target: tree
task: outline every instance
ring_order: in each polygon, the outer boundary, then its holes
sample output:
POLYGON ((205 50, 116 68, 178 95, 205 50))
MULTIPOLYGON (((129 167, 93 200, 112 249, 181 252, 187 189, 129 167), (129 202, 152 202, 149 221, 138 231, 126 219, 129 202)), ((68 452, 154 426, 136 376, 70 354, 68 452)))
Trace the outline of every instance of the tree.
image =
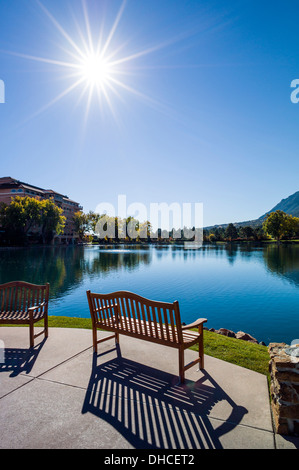
POLYGON ((262 226, 258 226, 253 229, 253 236, 255 240, 262 240, 267 238, 267 235, 265 234, 263 229, 262 226))
POLYGON ((96 226, 101 216, 99 214, 92 211, 89 211, 87 215, 86 216, 86 230, 92 230, 94 233, 96 229, 96 226))
POLYGON ((298 227, 299 219, 291 216, 280 210, 271 213, 267 215, 267 219, 264 221, 263 226, 264 231, 275 238, 278 242, 283 236, 289 236, 293 233, 298 231, 298 227))
POLYGON ((289 216, 286 221, 286 226, 284 235, 289 238, 291 238, 299 235, 299 218, 297 217, 289 216))
POLYGON ((126 225, 126 230, 127 236, 129 240, 135 240, 138 238, 139 234, 139 221, 134 218, 133 216, 128 216, 125 221, 126 225))
POLYGON ((17 196, 12 200, 10 205, 2 205, 0 212, 0 222, 2 227, 6 230, 9 239, 13 242, 18 244, 23 243, 27 240, 30 230, 41 234, 44 243, 49 242, 53 239, 55 233, 59 234, 63 232, 66 218, 62 215, 63 210, 56 206, 52 200, 41 200, 34 198, 17 196))
POLYGON ((41 217, 40 219, 41 231, 43 243, 50 243, 53 239, 55 235, 60 235, 63 231, 65 226, 66 218, 63 214, 63 209, 59 208, 52 200, 48 199, 40 201, 41 217))
POLYGON ((152 227, 150 221, 146 220, 145 222, 139 224, 139 235, 140 239, 149 240, 151 233, 152 227))
POLYGON ((230 223, 227 227, 225 231, 225 237, 232 241, 232 239, 237 238, 238 234, 238 232, 234 224, 230 223))
POLYGON ((23 232, 24 235, 26 235, 34 225, 38 224, 40 220, 40 201, 34 198, 16 196, 12 201, 10 205, 2 206, 2 213, 1 222, 3 226, 9 228, 18 232, 23 232))
POLYGON ((82 240, 89 229, 90 227, 90 217, 82 212, 83 211, 79 211, 75 213, 73 218, 74 222, 75 232, 79 235, 79 239, 82 240))
POLYGON ((108 215, 104 214, 99 216, 96 224, 95 225, 94 231, 97 236, 98 236, 100 240, 111 241, 115 240, 116 236, 116 232, 118 237, 119 222, 117 217, 109 217, 108 215))
POLYGON ((249 238, 254 236, 254 231, 252 227, 250 226, 243 226, 245 227, 241 227, 240 230, 241 235, 248 240, 249 238))
POLYGON ((0 218, 0 222, 3 228, 6 229, 8 236, 14 243, 24 243, 30 231, 34 226, 38 226, 40 222, 40 201, 34 198, 17 196, 12 200, 10 205, 2 205, 0 218))

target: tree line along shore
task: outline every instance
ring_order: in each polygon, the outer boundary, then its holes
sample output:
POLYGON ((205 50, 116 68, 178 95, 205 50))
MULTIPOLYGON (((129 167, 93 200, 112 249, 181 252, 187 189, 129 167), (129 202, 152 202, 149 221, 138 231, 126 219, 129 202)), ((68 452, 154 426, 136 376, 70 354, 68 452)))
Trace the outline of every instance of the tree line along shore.
MULTIPOLYGON (((57 236, 63 234, 66 220, 62 210, 51 200, 41 200, 29 197, 15 197, 9 205, 2 203, 0 207, 0 246, 22 246, 30 244, 51 244, 57 236)), ((189 228, 166 230, 158 229, 153 236, 151 225, 149 221, 141 222, 133 217, 122 219, 92 212, 79 211, 74 214, 73 225, 77 243, 178 243, 194 240, 195 227, 189 228), (102 229, 100 235, 97 229, 100 223, 102 229)), ((254 226, 229 223, 226 227, 218 226, 203 229, 203 242, 207 243, 222 242, 238 242, 242 241, 265 242, 274 241, 278 242, 289 241, 295 243, 299 241, 299 219, 280 210, 277 210, 268 214, 260 224, 254 226)))

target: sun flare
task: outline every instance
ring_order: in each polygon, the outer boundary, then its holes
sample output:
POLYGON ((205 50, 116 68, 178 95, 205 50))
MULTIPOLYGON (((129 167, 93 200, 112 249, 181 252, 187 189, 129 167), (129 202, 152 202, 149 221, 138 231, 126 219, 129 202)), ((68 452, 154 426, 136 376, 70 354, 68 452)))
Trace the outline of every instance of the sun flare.
POLYGON ((134 88, 125 82, 124 77, 128 76, 127 69, 128 64, 142 55, 149 53, 149 51, 142 51, 136 54, 120 55, 123 45, 114 41, 116 31, 125 8, 126 0, 123 1, 110 30, 105 38, 102 30, 91 26, 86 0, 82 0, 83 25, 76 21, 78 35, 77 39, 70 35, 44 5, 40 0, 35 0, 66 42, 66 47, 62 47, 65 53, 65 61, 18 54, 29 59, 52 64, 63 68, 66 72, 65 77, 72 80, 71 84, 42 109, 48 108, 75 90, 79 90, 80 100, 86 97, 86 117, 88 116, 90 108, 96 97, 101 109, 106 104, 115 117, 115 111, 112 96, 121 97, 119 90, 131 93, 140 98, 146 98, 134 88), (95 32, 97 37, 95 40, 95 32))
POLYGON ((91 53, 86 55, 80 64, 79 68, 82 78, 86 81, 88 85, 95 86, 103 87, 107 82, 111 80, 112 76, 112 68, 108 61, 103 57, 99 54, 91 53))
POLYGON ((85 119, 87 119, 92 104, 97 102, 101 110, 106 105, 115 119, 116 114, 114 98, 116 97, 122 101, 125 93, 133 95, 147 105, 163 112, 165 111, 161 103, 147 96, 141 92, 131 83, 138 68, 136 61, 140 58, 168 46, 172 41, 137 51, 129 53, 124 53, 128 41, 119 43, 115 36, 126 5, 126 0, 123 1, 110 30, 106 37, 100 23, 95 28, 91 26, 86 0, 82 0, 82 24, 75 18, 76 29, 73 36, 65 29, 43 4, 40 0, 35 1, 54 26, 64 42, 61 41, 61 49, 63 53, 63 59, 48 58, 13 52, 7 52, 22 58, 49 64, 63 70, 63 76, 68 82, 67 87, 32 116, 38 115, 71 93, 76 92, 79 101, 86 100, 86 106, 85 119), (134 63, 134 67, 130 68, 131 63, 134 63))

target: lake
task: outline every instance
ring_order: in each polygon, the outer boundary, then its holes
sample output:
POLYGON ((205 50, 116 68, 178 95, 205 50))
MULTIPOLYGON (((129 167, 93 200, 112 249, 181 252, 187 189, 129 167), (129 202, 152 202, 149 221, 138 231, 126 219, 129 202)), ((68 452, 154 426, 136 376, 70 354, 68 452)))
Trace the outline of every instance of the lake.
POLYGON ((182 321, 189 323, 200 317, 208 318, 207 327, 218 329, 223 327, 235 331, 244 331, 255 337, 258 341, 271 342, 289 342, 299 337, 299 245, 274 245, 254 246, 250 244, 205 245, 198 250, 186 249, 181 245, 169 246, 119 246, 35 247, 0 250, 0 284, 14 280, 21 280, 38 284, 50 282, 50 297, 49 314, 59 316, 90 317, 85 290, 102 293, 124 290, 132 291, 150 299, 170 302, 179 300, 182 321))

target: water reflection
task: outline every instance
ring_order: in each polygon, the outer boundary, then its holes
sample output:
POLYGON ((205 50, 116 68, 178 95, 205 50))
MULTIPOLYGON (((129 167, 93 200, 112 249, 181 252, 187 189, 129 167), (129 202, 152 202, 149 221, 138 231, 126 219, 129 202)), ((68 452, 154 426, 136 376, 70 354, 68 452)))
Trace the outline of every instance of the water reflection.
POLYGON ((284 246, 280 245, 273 245, 271 244, 264 249, 263 253, 265 265, 269 271, 273 274, 277 275, 298 286, 299 286, 299 245, 288 245, 284 246))
POLYGON ((106 276, 113 271, 117 271, 121 269, 131 272, 143 264, 150 264, 151 260, 151 251, 147 248, 130 250, 123 246, 119 248, 79 247, 51 247, 12 249, 8 249, 0 250, 0 284, 16 280, 22 280, 30 283, 39 284, 50 283, 50 298, 59 298, 67 291, 79 285, 85 277, 106 276))
MULTIPOLYGON (((105 276, 112 272, 123 269, 129 272, 133 271, 141 265, 150 265, 153 258, 153 248, 149 246, 114 245, 102 247, 51 247, 12 249, 0 250, 0 283, 19 279, 38 284, 50 281, 52 297, 61 294, 71 286, 79 285, 85 275, 93 277, 98 275, 105 276)), ((155 246, 155 259, 163 260, 170 255, 172 259, 182 258, 186 261, 199 257, 226 258, 231 266, 239 259, 248 261, 253 258, 263 263, 268 272, 283 278, 299 286, 299 245, 280 245, 272 244, 262 247, 258 247, 251 244, 238 245, 234 244, 223 244, 219 245, 205 245, 199 251, 191 249, 187 250, 181 245, 167 246, 155 246)))

